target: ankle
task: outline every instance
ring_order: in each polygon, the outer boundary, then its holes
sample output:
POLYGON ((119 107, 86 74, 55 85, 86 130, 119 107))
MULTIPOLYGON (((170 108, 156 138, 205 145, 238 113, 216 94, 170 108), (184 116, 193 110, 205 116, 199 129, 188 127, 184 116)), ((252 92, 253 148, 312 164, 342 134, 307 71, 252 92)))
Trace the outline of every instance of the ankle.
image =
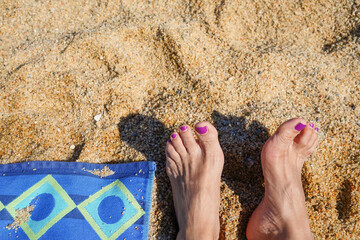
POLYGON ((274 239, 288 239, 295 240, 299 239, 304 240, 311 240, 313 239, 313 235, 310 228, 308 218, 306 217, 301 220, 302 221, 297 221, 297 219, 295 218, 285 221, 281 228, 280 227, 281 231, 274 235, 274 239))
POLYGON ((184 231, 180 230, 177 236, 176 240, 218 240, 219 238, 219 234, 220 234, 219 230, 213 229, 193 229, 189 228, 185 230, 184 231))

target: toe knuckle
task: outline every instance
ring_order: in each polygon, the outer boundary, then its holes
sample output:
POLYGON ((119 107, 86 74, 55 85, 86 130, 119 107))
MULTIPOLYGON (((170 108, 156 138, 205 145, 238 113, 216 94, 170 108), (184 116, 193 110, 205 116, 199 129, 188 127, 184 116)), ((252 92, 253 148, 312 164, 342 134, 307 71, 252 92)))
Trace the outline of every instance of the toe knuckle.
POLYGON ((291 138, 289 134, 277 134, 277 136, 280 142, 283 142, 281 143, 287 144, 293 140, 292 136, 291 138))
POLYGON ((186 162, 191 161, 189 160, 193 157, 191 155, 186 153, 187 154, 183 154, 182 157, 181 157, 184 162, 186 162))
POLYGON ((201 153, 202 153, 200 148, 198 147, 195 148, 190 151, 189 152, 190 157, 196 157, 201 155, 201 153))

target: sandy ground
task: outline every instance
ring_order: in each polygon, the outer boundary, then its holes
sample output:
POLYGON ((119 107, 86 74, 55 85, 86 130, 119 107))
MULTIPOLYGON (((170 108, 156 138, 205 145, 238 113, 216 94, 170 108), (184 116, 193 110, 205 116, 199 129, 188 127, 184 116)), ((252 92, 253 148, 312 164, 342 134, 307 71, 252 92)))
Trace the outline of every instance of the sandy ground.
POLYGON ((321 129, 319 150, 307 161, 303 170, 304 187, 311 226, 316 239, 357 239, 360 234, 360 118, 360 0, 300 0, 218 1, 182 0, 156 1, 104 0, 74 1, 70 0, 1 0, 0 8, 0 163, 9 163, 33 160, 53 160, 101 163, 152 160, 158 163, 151 224, 150 239, 174 239, 177 230, 169 182, 164 171, 164 146, 170 133, 184 123, 193 124, 200 120, 208 120, 217 126, 226 159, 222 182, 221 239, 244 239, 246 225, 250 215, 263 196, 263 180, 259 156, 263 144, 282 121, 299 116, 313 122, 321 129))

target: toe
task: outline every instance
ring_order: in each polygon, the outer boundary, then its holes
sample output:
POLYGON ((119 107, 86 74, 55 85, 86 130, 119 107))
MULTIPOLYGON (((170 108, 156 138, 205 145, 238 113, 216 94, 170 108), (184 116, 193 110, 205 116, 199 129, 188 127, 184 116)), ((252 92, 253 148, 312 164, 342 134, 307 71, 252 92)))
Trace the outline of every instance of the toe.
POLYGON ((200 148, 195 140, 195 139, 191 130, 188 125, 184 125, 180 127, 179 131, 179 135, 180 135, 182 140, 185 147, 189 153, 193 152, 196 148, 200 148))
POLYGON ((285 122, 278 128, 276 132, 276 136, 285 144, 291 144, 294 140, 297 135, 305 128, 306 128, 306 122, 304 119, 300 118, 295 118, 285 122))
POLYGON ((312 146, 312 142, 311 139, 312 139, 317 135, 315 132, 315 130, 308 125, 295 137, 294 142, 296 142, 298 147, 305 148, 310 147, 312 146))
POLYGON ((312 135, 310 140, 309 141, 309 146, 311 147, 317 142, 318 138, 318 134, 314 129, 314 133, 312 135))
POLYGON ((175 150, 180 156, 182 158, 183 158, 187 155, 187 151, 179 134, 177 133, 173 133, 172 135, 171 133, 170 139, 171 143, 175 150))
POLYGON ((178 175, 176 171, 177 170, 177 166, 176 166, 175 162, 167 157, 166 166, 166 172, 169 177, 176 177, 174 176, 178 175))
POLYGON ((217 154, 219 150, 222 151, 218 139, 218 133, 216 129, 213 125, 208 122, 204 121, 201 122, 197 123, 195 126, 196 133, 198 137, 199 143, 204 150, 206 155, 207 154, 211 154, 212 153, 217 154))
POLYGON ((172 141, 168 141, 165 151, 166 157, 166 169, 168 176, 173 175, 175 175, 183 171, 182 170, 181 158, 177 151, 175 149, 171 142, 172 141))
POLYGON ((316 149, 318 145, 318 138, 316 138, 315 142, 313 144, 310 148, 309 151, 309 155, 315 152, 316 149))
POLYGON ((167 143, 165 150, 166 157, 173 160, 174 161, 180 161, 181 159, 181 158, 178 152, 177 152, 172 144, 172 142, 170 139, 167 143))
POLYGON ((218 142, 218 133, 216 129, 213 125, 208 122, 204 121, 200 122, 198 122, 195 126, 196 133, 202 143, 214 143, 218 142))
POLYGON ((309 148, 308 153, 309 155, 313 153, 315 150, 318 144, 318 135, 316 131, 312 136, 309 142, 308 150, 309 148))

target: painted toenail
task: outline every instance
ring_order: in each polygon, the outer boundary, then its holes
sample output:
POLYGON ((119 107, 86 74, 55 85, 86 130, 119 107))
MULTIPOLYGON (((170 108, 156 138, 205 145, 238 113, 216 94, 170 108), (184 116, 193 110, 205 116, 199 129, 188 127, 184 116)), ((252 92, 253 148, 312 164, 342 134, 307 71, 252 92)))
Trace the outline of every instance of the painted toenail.
POLYGON ((172 143, 171 139, 169 139, 168 142, 171 143, 172 143))
POLYGON ((174 139, 177 137, 177 134, 175 133, 170 136, 174 139))
POLYGON ((305 124, 299 123, 295 126, 295 130, 299 131, 303 130, 306 126, 305 124))
POLYGON ((308 125, 312 128, 314 128, 314 124, 312 123, 311 123, 308 125))
POLYGON ((319 128, 315 128, 315 131, 318 132, 319 132, 319 128))
POLYGON ((184 132, 185 131, 188 129, 188 126, 182 126, 181 125, 180 130, 184 132))
POLYGON ((203 127, 196 127, 196 131, 201 134, 203 134, 207 133, 207 127, 205 126, 203 127))

